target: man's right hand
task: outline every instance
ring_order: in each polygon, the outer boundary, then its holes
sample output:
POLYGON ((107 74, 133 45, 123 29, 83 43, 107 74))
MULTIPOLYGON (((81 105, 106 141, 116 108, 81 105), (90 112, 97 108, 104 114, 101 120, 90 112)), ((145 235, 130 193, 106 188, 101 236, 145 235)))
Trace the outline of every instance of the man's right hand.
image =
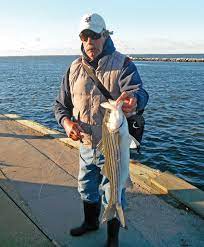
POLYGON ((63 125, 65 130, 68 137, 75 141, 76 141, 80 140, 82 143, 82 140, 84 136, 80 134, 82 133, 80 132, 83 132, 83 130, 80 125, 76 122, 74 122, 70 120, 67 118, 63 121, 63 125))

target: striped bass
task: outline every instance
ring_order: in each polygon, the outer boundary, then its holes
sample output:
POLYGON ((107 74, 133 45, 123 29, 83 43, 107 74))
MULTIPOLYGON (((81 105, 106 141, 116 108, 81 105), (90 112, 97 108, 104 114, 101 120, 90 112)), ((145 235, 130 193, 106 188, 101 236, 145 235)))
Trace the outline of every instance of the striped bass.
POLYGON ((116 101, 110 100, 107 102, 101 103, 101 106, 106 109, 103 121, 102 128, 102 141, 99 146, 100 152, 101 150, 105 157, 105 163, 102 169, 102 174, 107 177, 110 183, 110 198, 109 203, 104 213, 102 218, 102 222, 108 221, 115 217, 119 219, 122 227, 126 227, 124 215, 121 201, 121 197, 122 191, 128 184, 131 185, 131 182, 129 174, 129 167, 130 153, 129 149, 130 143, 130 137, 129 133, 127 120, 122 110, 123 101, 116 105, 116 101))

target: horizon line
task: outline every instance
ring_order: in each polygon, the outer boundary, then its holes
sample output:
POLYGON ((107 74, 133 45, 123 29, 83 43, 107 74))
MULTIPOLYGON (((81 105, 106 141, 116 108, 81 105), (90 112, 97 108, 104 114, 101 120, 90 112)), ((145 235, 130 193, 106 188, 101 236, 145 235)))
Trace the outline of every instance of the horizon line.
MULTIPOLYGON (((0 55, 0 57, 40 57, 47 56, 51 57, 58 56, 81 56, 81 54, 38 54, 40 55, 34 54, 31 54, 27 55, 0 55)), ((122 53, 125 55, 204 55, 204 53, 122 53)))

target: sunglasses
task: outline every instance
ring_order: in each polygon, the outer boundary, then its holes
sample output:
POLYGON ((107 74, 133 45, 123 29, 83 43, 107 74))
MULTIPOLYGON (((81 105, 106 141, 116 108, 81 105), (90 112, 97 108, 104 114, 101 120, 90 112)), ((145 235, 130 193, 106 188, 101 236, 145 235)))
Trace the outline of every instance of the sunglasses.
POLYGON ((80 34, 79 36, 81 40, 81 41, 85 42, 83 41, 87 42, 89 37, 90 38, 93 40, 96 40, 101 38, 102 34, 101 36, 101 33, 96 33, 90 30, 86 30, 88 31, 85 31, 81 33, 80 34))

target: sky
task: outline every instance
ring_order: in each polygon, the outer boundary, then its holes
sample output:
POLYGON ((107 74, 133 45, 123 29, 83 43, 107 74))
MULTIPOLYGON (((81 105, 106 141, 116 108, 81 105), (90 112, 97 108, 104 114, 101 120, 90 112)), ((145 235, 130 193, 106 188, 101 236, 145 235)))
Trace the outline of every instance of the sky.
POLYGON ((0 56, 33 55, 71 55, 80 54, 80 43, 78 30, 81 16, 87 13, 97 13, 103 16, 105 20, 107 28, 115 33, 111 36, 116 47, 120 52, 128 54, 146 54, 165 53, 169 54, 186 53, 204 53, 204 0, 128 0, 124 1, 114 0, 105 0, 101 1, 93 0, 34 0, 0 0, 0 56))

